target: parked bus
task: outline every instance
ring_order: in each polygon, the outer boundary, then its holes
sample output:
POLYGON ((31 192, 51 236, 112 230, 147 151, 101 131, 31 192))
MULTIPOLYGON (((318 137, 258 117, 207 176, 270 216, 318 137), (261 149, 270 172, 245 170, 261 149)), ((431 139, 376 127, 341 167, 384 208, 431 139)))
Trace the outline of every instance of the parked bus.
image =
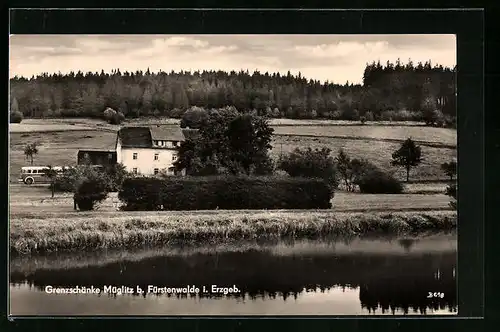
MULTIPOLYGON (((35 183, 40 184, 50 183, 50 179, 45 175, 45 170, 49 168, 46 166, 31 166, 27 167, 22 167, 20 175, 18 181, 28 185, 35 184, 35 183)), ((60 175, 65 169, 69 169, 69 167, 64 167, 54 166, 53 169, 60 175)))

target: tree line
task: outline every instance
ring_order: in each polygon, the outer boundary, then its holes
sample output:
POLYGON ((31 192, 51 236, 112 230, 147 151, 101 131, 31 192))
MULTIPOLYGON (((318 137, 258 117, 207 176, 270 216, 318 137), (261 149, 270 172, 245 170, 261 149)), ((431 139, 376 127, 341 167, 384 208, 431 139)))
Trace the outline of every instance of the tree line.
POLYGON ((323 82, 306 78, 300 73, 293 75, 289 72, 284 76, 279 73, 239 71, 207 71, 153 72, 149 70, 132 72, 116 70, 96 72, 45 73, 29 78, 15 76, 10 79, 11 115, 35 118, 48 117, 87 117, 102 118, 104 110, 108 107, 128 117, 161 116, 180 118, 188 108, 195 106, 211 109, 233 106, 241 113, 251 112, 277 118, 308 119, 312 118, 358 120, 363 117, 367 120, 422 120, 426 111, 438 111, 448 117, 455 117, 456 96, 455 91, 456 68, 449 68, 437 65, 433 66, 428 62, 414 66, 410 60, 405 66, 398 61, 394 64, 389 62, 384 66, 379 63, 367 64, 364 71, 363 84, 335 84, 329 81, 323 82))

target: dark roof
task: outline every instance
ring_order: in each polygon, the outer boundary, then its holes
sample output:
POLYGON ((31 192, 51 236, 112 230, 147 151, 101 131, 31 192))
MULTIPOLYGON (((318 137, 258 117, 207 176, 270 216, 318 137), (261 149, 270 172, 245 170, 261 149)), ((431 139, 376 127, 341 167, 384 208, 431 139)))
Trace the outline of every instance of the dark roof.
POLYGON ((95 149, 89 148, 91 149, 82 149, 77 152, 80 153, 85 153, 89 152, 96 153, 116 153, 116 150, 112 149, 108 150, 109 149, 95 149))
POLYGON ((193 129, 185 128, 181 130, 185 138, 186 139, 190 139, 195 138, 198 134, 199 130, 197 129, 193 129))
POLYGON ((151 136, 152 140, 178 141, 184 141, 185 139, 182 131, 180 127, 176 126, 168 125, 154 125, 150 127, 151 136))
POLYGON ((186 140, 186 139, 195 137, 198 133, 198 129, 181 129, 180 127, 169 125, 154 125, 146 127, 144 126, 138 127, 124 127, 118 131, 118 136, 123 147, 128 147, 147 148, 152 147, 152 140, 176 141, 181 142, 186 140))
POLYGON ((119 130, 118 135, 121 141, 122 147, 142 147, 147 148, 152 146, 152 142, 150 130, 148 127, 124 127, 119 130))

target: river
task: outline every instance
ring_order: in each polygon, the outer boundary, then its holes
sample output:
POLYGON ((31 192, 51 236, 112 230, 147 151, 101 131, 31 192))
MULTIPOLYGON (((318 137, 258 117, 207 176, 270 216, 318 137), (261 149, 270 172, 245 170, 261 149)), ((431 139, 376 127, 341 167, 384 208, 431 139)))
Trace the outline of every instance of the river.
POLYGON ((457 234, 451 233, 416 237, 309 241, 290 241, 270 243, 237 243, 228 245, 196 248, 186 246, 160 249, 149 249, 25 257, 12 257, 10 264, 10 314, 15 316, 38 315, 201 315, 432 315, 457 314, 456 267, 457 234), (55 290, 66 291, 78 289, 99 289, 100 293, 56 294, 55 290), (138 287, 145 292, 138 295, 138 287))

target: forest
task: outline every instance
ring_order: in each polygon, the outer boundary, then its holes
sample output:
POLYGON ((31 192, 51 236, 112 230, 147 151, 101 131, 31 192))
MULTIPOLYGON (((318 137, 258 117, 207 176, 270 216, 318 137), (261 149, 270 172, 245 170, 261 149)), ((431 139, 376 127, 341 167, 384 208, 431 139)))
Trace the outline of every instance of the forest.
POLYGON ((251 112, 275 118, 358 120, 363 117, 369 120, 423 121, 427 111, 438 112, 444 117, 453 119, 456 115, 456 69, 434 65, 430 61, 414 65, 410 59, 405 65, 398 60, 395 64, 390 62, 383 65, 379 62, 367 64, 363 74, 363 84, 322 82, 304 77, 300 73, 296 75, 253 71, 207 71, 153 72, 149 70, 133 72, 114 70, 110 73, 98 72, 45 73, 29 78, 15 76, 10 79, 11 112, 20 112, 24 118, 77 117, 102 118, 104 110, 109 107, 121 113, 127 118, 137 118, 146 116, 180 118, 189 107, 196 106, 208 109, 234 106, 241 113, 251 112))

